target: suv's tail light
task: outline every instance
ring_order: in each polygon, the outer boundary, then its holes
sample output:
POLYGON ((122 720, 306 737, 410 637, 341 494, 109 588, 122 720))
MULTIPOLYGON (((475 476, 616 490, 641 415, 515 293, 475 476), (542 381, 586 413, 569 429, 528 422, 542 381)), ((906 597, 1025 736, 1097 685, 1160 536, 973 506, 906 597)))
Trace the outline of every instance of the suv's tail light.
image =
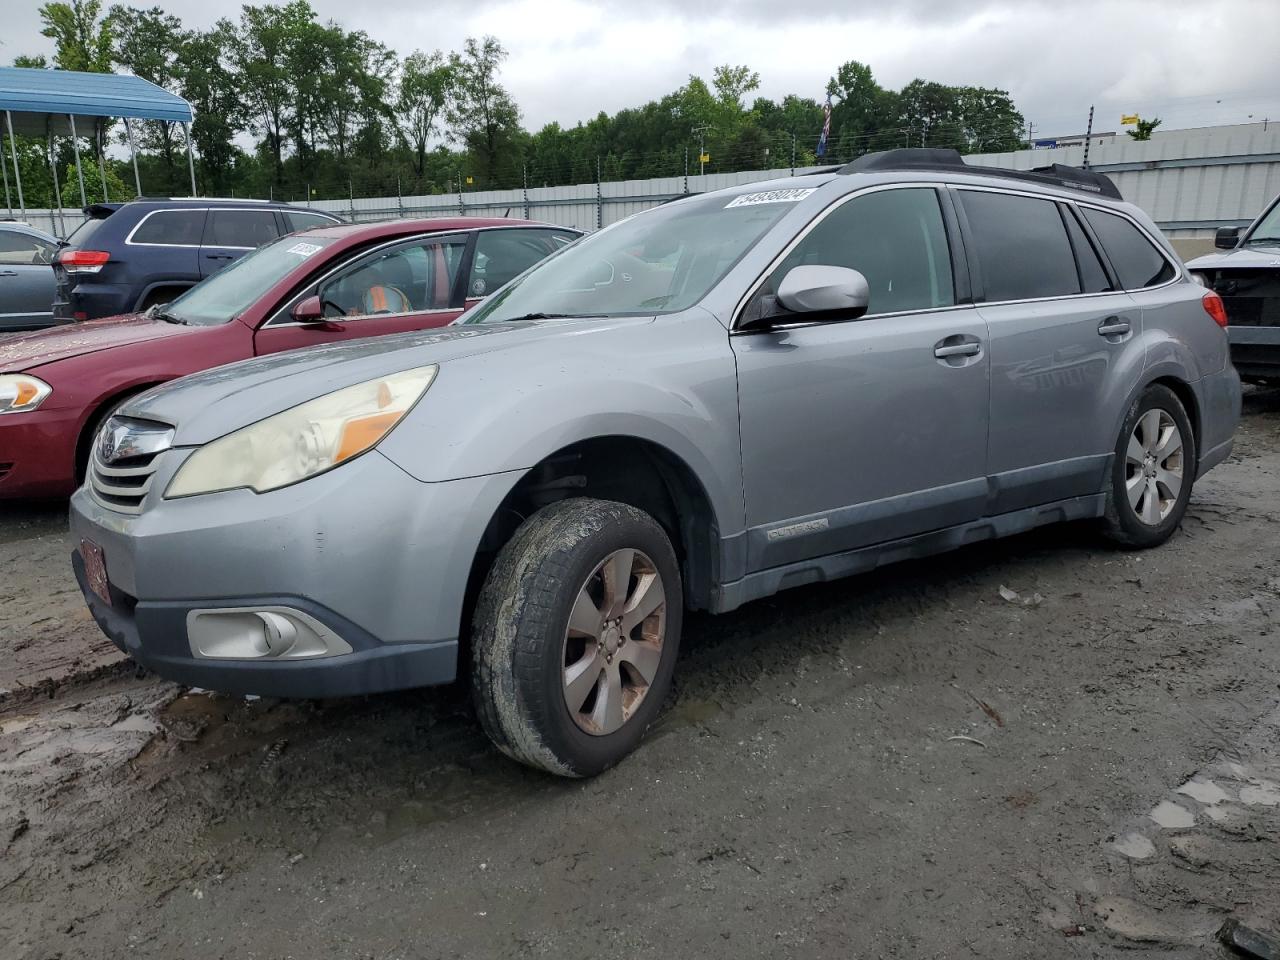
POLYGON ((1215 291, 1208 291, 1203 295, 1202 304, 1207 314, 1221 327, 1226 328, 1229 322, 1225 307, 1222 299, 1215 291))
POLYGON ((70 274, 97 274, 110 258, 110 253, 102 251, 82 250, 63 250, 57 256, 57 261, 70 274))

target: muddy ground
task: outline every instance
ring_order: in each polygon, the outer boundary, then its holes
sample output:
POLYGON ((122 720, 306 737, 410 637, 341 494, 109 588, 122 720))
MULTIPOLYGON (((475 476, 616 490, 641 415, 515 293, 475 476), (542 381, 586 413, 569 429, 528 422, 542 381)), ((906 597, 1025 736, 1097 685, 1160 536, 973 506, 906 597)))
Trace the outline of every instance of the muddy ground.
POLYGON ((1227 956, 1212 934, 1229 916, 1276 933, 1280 921, 1280 393, 1250 394, 1234 457, 1198 486, 1184 527, 1165 548, 1137 555, 1103 548, 1086 527, 1062 527, 752 604, 730 616, 690 620, 670 708, 635 757, 593 782, 560 782, 511 765, 482 739, 461 690, 448 689, 323 703, 233 699, 189 692, 131 670, 86 620, 68 570, 63 505, 0 509, 0 956, 8 958, 95 957, 229 958, 676 957, 1004 957, 1227 956))

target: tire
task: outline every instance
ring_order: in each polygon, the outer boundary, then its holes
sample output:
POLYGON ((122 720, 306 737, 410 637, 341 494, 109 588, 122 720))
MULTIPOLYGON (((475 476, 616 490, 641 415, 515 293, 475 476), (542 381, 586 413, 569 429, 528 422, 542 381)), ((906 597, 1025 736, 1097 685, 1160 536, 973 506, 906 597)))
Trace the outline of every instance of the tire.
POLYGON ((1166 386, 1156 384, 1147 388, 1133 404, 1125 417, 1117 442, 1107 493, 1104 517, 1104 532, 1109 539, 1124 547, 1142 549, 1158 546, 1167 540, 1183 519, 1191 494, 1198 462, 1196 439, 1188 415, 1176 394, 1166 386), (1177 433, 1167 432, 1171 425, 1177 433))
POLYGON ((683 601, 679 567, 672 545, 660 525, 645 512, 619 502, 574 497, 545 507, 528 518, 498 554, 479 595, 473 629, 472 694, 483 729, 501 751, 517 761, 565 777, 590 777, 608 769, 634 750, 661 709, 671 684, 682 622, 683 601), (610 584, 623 582, 618 571, 626 569, 624 602, 610 584), (660 598, 663 602, 638 622, 631 622, 660 598), (618 610, 628 611, 615 627, 618 610))

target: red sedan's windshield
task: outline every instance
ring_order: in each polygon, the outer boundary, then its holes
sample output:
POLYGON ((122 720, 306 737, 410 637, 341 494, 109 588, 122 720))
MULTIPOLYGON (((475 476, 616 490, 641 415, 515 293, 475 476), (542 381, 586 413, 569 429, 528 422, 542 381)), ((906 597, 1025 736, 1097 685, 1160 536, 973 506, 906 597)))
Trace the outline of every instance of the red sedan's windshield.
POLYGON ((287 274, 335 242, 332 238, 304 234, 283 237, 248 254, 196 285, 162 308, 161 312, 174 320, 188 325, 211 326, 228 322, 245 311, 287 274))

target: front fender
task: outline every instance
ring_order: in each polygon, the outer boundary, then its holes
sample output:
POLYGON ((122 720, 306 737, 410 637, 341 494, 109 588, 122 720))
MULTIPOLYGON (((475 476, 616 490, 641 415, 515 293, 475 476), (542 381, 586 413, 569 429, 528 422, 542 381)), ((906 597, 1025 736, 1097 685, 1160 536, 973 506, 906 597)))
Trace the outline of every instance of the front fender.
POLYGON ((687 464, 705 488, 722 537, 742 531, 745 522, 737 415, 736 370, 723 327, 710 315, 700 311, 695 315, 658 318, 657 322, 617 328, 609 337, 558 337, 520 351, 479 354, 442 364, 436 382, 411 414, 381 443, 379 450, 419 480, 433 482, 528 469, 562 448, 583 440, 613 436, 633 437, 657 444, 687 464))

